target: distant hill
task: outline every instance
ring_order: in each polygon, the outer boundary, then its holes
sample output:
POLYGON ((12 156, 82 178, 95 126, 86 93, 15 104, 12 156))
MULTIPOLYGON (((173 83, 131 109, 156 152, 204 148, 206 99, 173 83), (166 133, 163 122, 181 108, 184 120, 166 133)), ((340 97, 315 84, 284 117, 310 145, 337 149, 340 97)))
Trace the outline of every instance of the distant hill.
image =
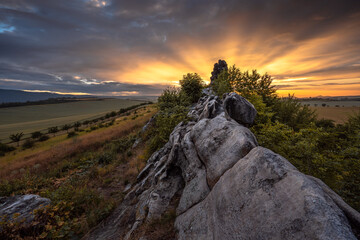
POLYGON ((90 97, 90 95, 85 96, 83 95, 79 96, 75 95, 67 95, 51 93, 41 92, 29 92, 18 90, 10 90, 0 89, 0 104, 3 103, 19 102, 23 102, 32 101, 30 102, 45 100, 51 98, 61 98, 78 97, 82 98, 85 97, 90 97))

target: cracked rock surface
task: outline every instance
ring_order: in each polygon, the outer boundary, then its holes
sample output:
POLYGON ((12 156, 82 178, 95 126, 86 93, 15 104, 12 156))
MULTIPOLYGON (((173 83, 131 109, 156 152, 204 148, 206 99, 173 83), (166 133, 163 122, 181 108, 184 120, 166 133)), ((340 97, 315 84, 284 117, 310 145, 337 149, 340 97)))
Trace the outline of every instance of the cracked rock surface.
POLYGON ((178 239, 327 239, 355 239, 360 228, 360 214, 349 206, 334 192, 318 179, 302 174, 284 158, 268 149, 259 146, 255 137, 247 127, 253 123, 256 113, 252 104, 234 92, 225 96, 224 101, 213 95, 203 97, 187 114, 194 120, 176 126, 165 146, 149 158, 146 166, 137 178, 137 182, 129 191, 120 206, 103 222, 87 235, 84 239, 132 239, 132 233, 145 222, 161 217, 167 210, 176 209, 177 216, 175 223, 178 239))
POLYGON ((36 210, 46 206, 50 204, 50 200, 46 198, 43 198, 37 195, 31 194, 25 195, 19 195, 8 197, 0 197, 0 218, 6 216, 12 218, 15 213, 20 215, 15 219, 18 221, 25 220, 24 223, 27 224, 31 222, 35 218, 33 213, 35 209, 36 210))

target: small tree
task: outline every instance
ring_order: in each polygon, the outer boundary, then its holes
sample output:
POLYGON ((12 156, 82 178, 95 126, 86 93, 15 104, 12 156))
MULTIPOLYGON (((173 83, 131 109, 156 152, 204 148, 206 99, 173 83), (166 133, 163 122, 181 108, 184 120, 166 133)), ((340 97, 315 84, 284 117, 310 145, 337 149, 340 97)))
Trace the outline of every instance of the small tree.
POLYGON ((48 128, 48 133, 53 133, 54 135, 55 137, 55 135, 59 130, 57 126, 56 127, 52 127, 48 128))
POLYGON ((193 103, 197 102, 200 97, 202 93, 202 90, 204 86, 204 83, 201 77, 196 73, 189 73, 185 75, 183 75, 183 79, 179 81, 179 82, 181 86, 181 93, 185 95, 191 103, 193 103))
POLYGON ((277 97, 275 87, 271 85, 272 81, 272 77, 266 73, 263 75, 259 74, 256 70, 241 72, 241 70, 234 65, 228 69, 224 69, 217 77, 216 79, 212 81, 212 86, 217 95, 221 97, 225 93, 235 91, 244 97, 249 98, 253 95, 257 95, 261 96, 264 102, 269 106, 273 105, 277 97))
POLYGON ((176 106, 183 105, 182 102, 182 100, 180 94, 180 89, 173 87, 169 87, 164 90, 162 94, 158 99, 158 105, 161 111, 169 108, 172 108, 176 106))
POLYGON ((19 143, 24 134, 23 133, 22 131, 21 133, 19 133, 13 134, 9 136, 10 140, 14 141, 12 142, 17 142, 17 146, 19 146, 19 143))

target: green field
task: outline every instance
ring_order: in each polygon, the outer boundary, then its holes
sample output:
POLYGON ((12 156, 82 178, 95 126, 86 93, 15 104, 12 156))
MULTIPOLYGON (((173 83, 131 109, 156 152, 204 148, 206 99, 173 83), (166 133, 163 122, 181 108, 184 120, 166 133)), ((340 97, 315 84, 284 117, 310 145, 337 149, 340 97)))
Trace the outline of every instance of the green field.
POLYGON ((45 130, 50 127, 55 126, 61 126, 65 124, 71 124, 77 121, 81 121, 98 117, 112 111, 114 111, 142 103, 143 102, 135 100, 113 99, 104 99, 102 100, 96 100, 72 102, 67 103, 51 104, 27 106, 20 107, 2 108, 0 110, 0 140, 4 142, 10 141, 8 140, 9 135, 19 132, 23 132, 25 135, 35 131, 45 130))

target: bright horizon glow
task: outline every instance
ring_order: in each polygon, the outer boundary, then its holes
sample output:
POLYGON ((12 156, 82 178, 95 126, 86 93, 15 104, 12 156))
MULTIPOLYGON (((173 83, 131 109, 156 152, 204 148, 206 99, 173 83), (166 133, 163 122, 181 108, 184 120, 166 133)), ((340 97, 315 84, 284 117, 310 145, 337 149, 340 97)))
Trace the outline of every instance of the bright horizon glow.
POLYGON ((261 74, 267 73, 271 76, 280 96, 295 93, 295 97, 360 95, 360 2, 355 0, 343 1, 328 1, 324 6, 323 1, 312 1, 310 7, 298 1, 270 1, 266 0, 250 1, 241 0, 237 1, 215 0, 204 3, 200 1, 136 1, 80 0, 69 3, 62 1, 6 1, 0 4, 1 17, 0 22, 0 88, 9 89, 28 89, 65 93, 89 93, 93 95, 112 96, 126 95, 151 96, 159 95, 167 86, 179 86, 178 82, 186 73, 198 73, 203 79, 205 83, 209 83, 214 64, 220 59, 225 60, 229 66, 235 65, 242 71, 251 71, 255 69, 261 74))
POLYGON ((40 90, 21 90, 26 92, 43 93, 51 93, 63 95, 94 95, 92 94, 80 92, 60 92, 56 91, 40 90))

